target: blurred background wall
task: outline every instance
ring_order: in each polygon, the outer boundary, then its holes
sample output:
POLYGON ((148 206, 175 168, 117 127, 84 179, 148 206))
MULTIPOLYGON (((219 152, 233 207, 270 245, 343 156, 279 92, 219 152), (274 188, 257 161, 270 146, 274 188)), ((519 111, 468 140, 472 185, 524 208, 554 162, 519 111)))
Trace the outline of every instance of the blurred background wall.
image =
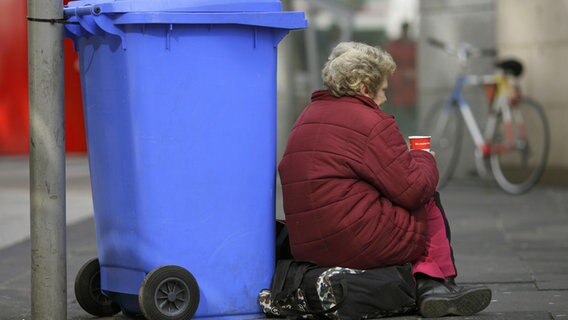
MULTIPOLYGON (((495 48, 495 0, 429 0, 420 2, 420 26, 418 50, 419 63, 418 72, 419 94, 419 113, 421 120, 434 107, 440 105, 442 99, 448 95, 452 88, 456 74, 461 70, 456 58, 448 55, 441 50, 431 46, 427 43, 427 39, 432 37, 449 45, 457 45, 461 42, 467 42, 483 48, 495 48)), ((457 178, 466 178, 477 174, 473 155, 474 147, 472 140, 467 132, 464 132, 462 147, 458 167, 454 175, 457 178)), ((487 114, 487 106, 480 88, 466 88, 465 94, 477 119, 482 120, 487 114)), ((469 71, 480 74, 492 73, 494 58, 479 58, 471 60, 469 71)))
MULTIPOLYGON (((448 91, 458 70, 457 62, 427 44, 426 39, 431 36, 453 45, 465 41, 483 47, 496 47, 502 57, 517 57, 525 64, 526 72, 521 84, 524 92, 542 103, 548 115, 551 127, 552 145, 549 163, 543 179, 544 183, 568 185, 568 151, 562 137, 568 136, 568 128, 564 123, 568 117, 568 66, 563 62, 568 53, 568 1, 513 0, 281 0, 285 9, 305 11, 311 24, 308 30, 293 32, 279 45, 278 84, 278 160, 282 156, 288 133, 295 119, 308 102, 312 91, 321 87, 320 71, 330 50, 337 42, 347 40, 361 41, 390 49, 405 77, 391 82, 391 90, 385 110, 395 115, 404 135, 416 133, 418 123, 430 106, 448 91), (403 39, 403 24, 408 26, 407 39, 403 39), (396 95, 415 99, 396 99, 396 95), (408 54, 413 46, 414 54, 408 54)), ((28 151, 28 118, 26 0, 1 0, 0 5, 2 16, 0 20, 0 155, 26 155, 28 151)), ((76 66, 76 55, 68 38, 65 43, 66 145, 69 153, 85 153, 86 149, 78 72, 76 66)), ((457 176, 466 178, 475 174, 471 140, 466 133, 457 176)), ((474 61, 471 70, 477 73, 491 72, 493 60, 485 58, 474 61)), ((482 96, 473 89, 466 94, 472 103, 480 100, 482 96)), ((473 108, 479 120, 485 115, 486 107, 473 108)))
POLYGON ((566 61, 568 54, 568 1, 510 0, 497 0, 496 5, 496 45, 502 56, 514 56, 522 60, 526 69, 526 74, 522 82, 523 91, 537 100, 543 105, 547 114, 551 131, 551 148, 549 162, 543 178, 543 183, 568 186, 568 149, 565 143, 568 132, 568 127, 566 123, 568 119, 568 65, 566 61))

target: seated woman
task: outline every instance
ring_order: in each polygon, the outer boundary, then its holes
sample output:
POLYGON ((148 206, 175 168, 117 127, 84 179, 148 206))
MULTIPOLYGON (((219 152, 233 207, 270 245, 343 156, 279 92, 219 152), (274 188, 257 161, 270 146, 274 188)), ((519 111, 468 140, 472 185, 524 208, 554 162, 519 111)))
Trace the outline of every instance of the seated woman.
POLYGON ((310 103, 298 118, 291 131, 284 155, 278 167, 283 189, 283 200, 292 253, 295 259, 311 261, 322 266, 336 266, 364 269, 411 263, 417 284, 417 304, 423 317, 438 317, 446 315, 471 315, 485 309, 491 301, 491 290, 483 286, 457 286, 453 280, 457 274, 450 243, 450 230, 436 190, 438 171, 433 153, 420 150, 409 150, 393 116, 382 111, 381 104, 386 101, 385 90, 396 66, 391 56, 383 50, 362 43, 344 42, 334 48, 322 71, 323 81, 327 89, 313 92, 310 103))

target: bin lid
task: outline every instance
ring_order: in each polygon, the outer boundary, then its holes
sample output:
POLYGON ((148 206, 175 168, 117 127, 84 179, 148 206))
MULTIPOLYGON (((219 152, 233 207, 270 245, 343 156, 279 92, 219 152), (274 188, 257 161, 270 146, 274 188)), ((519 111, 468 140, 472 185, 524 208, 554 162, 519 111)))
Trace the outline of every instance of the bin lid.
POLYGON ((76 8, 88 6, 96 7, 100 9, 97 13, 117 13, 140 12, 147 12, 151 11, 160 12, 169 12, 173 11, 178 12, 273 12, 282 10, 280 0, 80 0, 76 1, 71 1, 66 5, 66 9, 76 8))
POLYGON ((114 24, 170 23, 183 24, 240 24, 287 29, 302 29, 308 26, 303 12, 283 12, 280 0, 80 0, 69 2, 64 9, 65 18, 74 21, 83 16, 107 16, 112 18, 114 24))

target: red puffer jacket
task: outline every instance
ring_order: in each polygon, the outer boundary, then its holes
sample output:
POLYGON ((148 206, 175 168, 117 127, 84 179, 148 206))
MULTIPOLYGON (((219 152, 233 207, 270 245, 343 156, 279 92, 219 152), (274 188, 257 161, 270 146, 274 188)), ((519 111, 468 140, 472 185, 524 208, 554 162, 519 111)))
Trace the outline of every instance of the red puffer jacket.
POLYGON ((364 269, 411 262, 423 253, 425 242, 425 204, 432 198, 438 179, 438 173, 434 158, 430 153, 422 151, 409 151, 393 117, 383 112, 372 99, 362 96, 336 98, 326 91, 315 91, 312 96, 312 101, 300 116, 291 131, 286 149, 278 168, 282 184, 284 209, 289 232, 292 254, 296 259, 312 261, 322 266, 338 266, 364 269))

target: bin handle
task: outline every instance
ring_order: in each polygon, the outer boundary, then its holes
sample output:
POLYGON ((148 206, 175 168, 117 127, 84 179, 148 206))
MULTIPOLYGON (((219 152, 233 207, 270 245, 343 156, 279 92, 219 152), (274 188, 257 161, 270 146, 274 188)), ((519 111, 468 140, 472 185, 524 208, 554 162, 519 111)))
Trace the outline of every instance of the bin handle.
POLYGON ((106 15, 102 14, 102 8, 98 5, 88 5, 69 7, 64 7, 64 18, 71 22, 79 22, 80 27, 69 25, 65 28, 72 36, 74 42, 76 42, 76 37, 82 36, 87 34, 98 35, 104 34, 103 31, 110 34, 115 35, 121 38, 121 44, 123 49, 126 50, 126 38, 124 32, 117 26, 115 24, 112 18, 106 15))

